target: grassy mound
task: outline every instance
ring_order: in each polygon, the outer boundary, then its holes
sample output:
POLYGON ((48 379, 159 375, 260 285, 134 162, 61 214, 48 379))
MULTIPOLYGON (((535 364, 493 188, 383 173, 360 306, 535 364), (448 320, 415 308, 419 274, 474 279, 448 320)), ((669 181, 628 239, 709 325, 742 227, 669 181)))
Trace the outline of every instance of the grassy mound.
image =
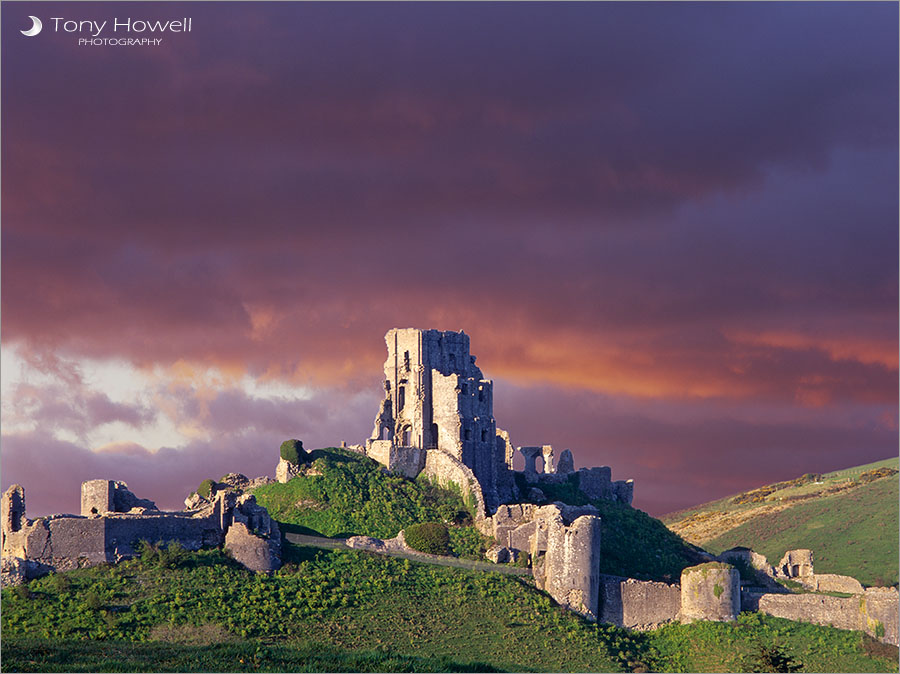
POLYGON ((62 574, 65 584, 50 577, 30 582, 27 592, 2 591, 3 658, 5 671, 648 671, 759 671, 751 658, 759 645, 771 652, 776 647, 811 671, 896 671, 896 660, 867 650, 869 643, 856 633, 754 616, 733 625, 703 623, 668 627, 650 634, 632 633, 612 626, 592 624, 554 605, 547 596, 516 577, 420 564, 353 551, 323 551, 286 546, 287 565, 271 577, 247 572, 216 551, 188 554, 173 569, 136 560, 62 574))
POLYGON ((312 463, 308 471, 286 483, 261 486, 253 491, 259 504, 263 505, 276 520, 303 527, 307 533, 329 536, 366 535, 390 539, 401 530, 413 524, 430 521, 462 522, 471 518, 460 496, 433 485, 426 480, 411 480, 384 472, 382 465, 361 455, 343 449, 329 448, 310 451, 312 463))

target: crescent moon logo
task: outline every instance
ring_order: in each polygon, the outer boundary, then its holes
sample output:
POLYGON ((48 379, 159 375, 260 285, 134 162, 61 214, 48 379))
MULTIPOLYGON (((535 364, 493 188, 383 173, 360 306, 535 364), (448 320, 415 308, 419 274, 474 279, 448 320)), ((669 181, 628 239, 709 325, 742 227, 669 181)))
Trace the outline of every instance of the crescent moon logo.
POLYGON ((42 29, 42 23, 39 18, 33 16, 29 16, 33 23, 32 27, 29 29, 20 31, 23 35, 28 36, 34 36, 40 33, 42 29))

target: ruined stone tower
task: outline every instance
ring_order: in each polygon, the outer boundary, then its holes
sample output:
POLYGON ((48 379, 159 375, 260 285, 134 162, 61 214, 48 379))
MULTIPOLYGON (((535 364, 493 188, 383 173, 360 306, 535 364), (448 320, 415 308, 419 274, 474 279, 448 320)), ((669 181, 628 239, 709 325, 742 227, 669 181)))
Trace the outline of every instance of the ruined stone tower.
POLYGON ((469 338, 464 332, 406 329, 391 329, 386 336, 388 356, 384 366, 385 397, 375 421, 373 433, 366 445, 366 453, 390 468, 411 476, 428 469, 428 452, 441 452, 471 470, 481 489, 486 507, 491 510, 504 500, 512 498, 512 452, 505 434, 497 429, 493 413, 493 382, 484 378, 469 350, 469 338))

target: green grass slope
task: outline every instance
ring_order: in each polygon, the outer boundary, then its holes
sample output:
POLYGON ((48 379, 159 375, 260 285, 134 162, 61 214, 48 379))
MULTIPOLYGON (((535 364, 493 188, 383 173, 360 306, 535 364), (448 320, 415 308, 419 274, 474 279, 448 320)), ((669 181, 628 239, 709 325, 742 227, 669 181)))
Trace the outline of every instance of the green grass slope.
POLYGON ((770 563, 776 564, 788 549, 810 548, 814 555, 814 567, 817 573, 835 573, 853 576, 867 586, 892 585, 898 583, 898 550, 900 546, 897 479, 885 478, 864 487, 801 503, 791 508, 752 519, 705 544, 706 548, 716 553, 738 545, 749 547, 766 556, 770 563))
POLYGON ((470 513, 458 494, 438 487, 424 479, 410 480, 398 475, 388 474, 378 462, 353 452, 336 448, 312 450, 312 464, 299 476, 283 484, 279 483, 262 486, 253 490, 258 503, 264 506, 276 520, 300 527, 297 531, 329 537, 360 535, 390 538, 409 525, 431 521, 460 522, 470 518, 470 513))
POLYGON ((50 576, 2 593, 3 671, 669 671, 759 671, 763 656, 781 653, 803 671, 897 671, 896 650, 884 649, 859 633, 752 616, 732 625, 699 624, 666 628, 647 635, 591 623, 554 605, 547 596, 519 578, 421 564, 354 551, 327 551, 286 546, 287 564, 270 578, 243 570, 218 551, 148 558, 50 576))
POLYGON ((667 515, 662 518, 670 528, 690 541, 716 553, 737 545, 746 546, 765 555, 772 564, 778 563, 786 550, 800 548, 813 549, 816 572, 853 575, 866 585, 896 584, 898 580, 898 560, 900 513, 900 485, 897 474, 899 459, 893 458, 819 476, 808 475, 797 479, 767 486, 667 515))

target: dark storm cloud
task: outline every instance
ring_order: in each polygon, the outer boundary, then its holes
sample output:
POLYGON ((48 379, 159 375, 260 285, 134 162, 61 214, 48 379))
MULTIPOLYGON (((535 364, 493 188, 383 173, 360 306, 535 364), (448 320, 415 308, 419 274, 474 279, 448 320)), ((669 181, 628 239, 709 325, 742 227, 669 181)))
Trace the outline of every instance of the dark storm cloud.
MULTIPOLYGON (((745 434, 711 399, 784 406, 799 420, 809 410, 897 404, 897 7, 888 3, 831 3, 203 3, 3 4, 2 301, 4 341, 97 358, 122 357, 143 366, 194 361, 309 383, 347 395, 378 389, 385 330, 398 325, 466 329, 486 375, 643 399, 689 400, 706 410, 693 426, 668 429, 688 439, 670 453, 715 452, 709 475, 722 477, 746 448, 712 441, 711 424, 745 434), (32 39, 18 35, 28 14, 85 18, 193 16, 192 33, 166 36, 160 48, 79 48, 73 36, 46 31, 32 39)), ((229 393, 209 408, 207 422, 237 433, 255 416, 285 430, 294 410, 229 393)), ((813 424, 790 436, 800 455, 821 442, 813 424)), ((789 435, 780 425, 762 445, 781 449, 789 435)), ((104 409, 98 401, 95 419, 127 417, 128 411, 104 409)), ((589 415, 571 422, 587 438, 589 415)), ((336 398, 309 401, 324 413, 336 398)), ((854 461, 848 442, 832 451, 854 461)))

